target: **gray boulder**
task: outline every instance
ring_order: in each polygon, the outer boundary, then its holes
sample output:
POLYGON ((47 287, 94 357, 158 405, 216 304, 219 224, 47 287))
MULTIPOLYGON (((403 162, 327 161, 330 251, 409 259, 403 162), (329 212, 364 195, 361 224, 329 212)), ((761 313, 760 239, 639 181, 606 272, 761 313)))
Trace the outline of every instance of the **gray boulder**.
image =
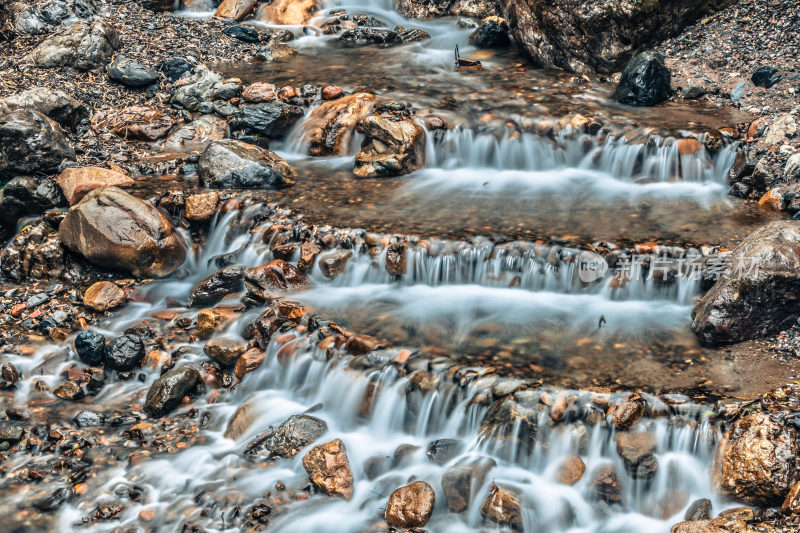
POLYGON ((154 70, 149 68, 137 61, 130 59, 123 55, 117 55, 112 62, 109 68, 108 75, 112 80, 132 88, 143 88, 159 82, 159 74, 154 70))
POLYGON ((200 373, 194 366, 186 365, 170 370, 156 380, 151 386, 146 397, 144 409, 148 416, 155 418, 163 417, 180 405, 183 397, 189 393, 200 379, 200 373))
POLYGON ((292 458, 302 449, 322 436, 328 430, 325 422, 317 418, 302 414, 292 416, 281 424, 277 429, 270 429, 258 436, 246 446, 245 453, 257 455, 265 454, 276 457, 292 458))
POLYGON ((200 181, 205 187, 224 188, 280 188, 292 185, 295 172, 286 162, 270 150, 236 140, 224 140, 211 143, 201 154, 198 163, 198 174, 200 181))
POLYGON ((107 23, 98 21, 96 22, 79 22, 68 27, 50 37, 43 42, 26 57, 37 67, 47 68, 71 67, 83 71, 93 70, 105 66, 107 60, 121 45, 119 37, 115 29, 107 23))
POLYGON ((203 65, 199 65, 195 68, 190 82, 177 88, 172 96, 171 103, 178 104, 189 111, 195 111, 199 108, 201 103, 212 100, 215 90, 223 84, 222 77, 217 73, 210 70, 203 65))
POLYGON ((0 100, 0 115, 21 109, 26 109, 38 111, 66 128, 72 128, 78 125, 81 121, 90 117, 91 111, 87 105, 62 91, 41 87, 38 87, 21 92, 0 100))
POLYGON ((230 123, 233 129, 243 129, 250 133, 259 133, 268 137, 277 138, 282 136, 299 120, 303 117, 305 113, 302 107, 289 104, 279 100, 269 102, 243 105, 232 115, 230 123))
POLYGON ((23 174, 29 175, 55 172, 64 159, 75 160, 75 153, 62 129, 53 121, 37 111, 22 109, 0 116, 0 173, 23 174))
POLYGON ((18 32, 29 35, 45 34, 80 21, 89 21, 100 17, 100 12, 91 0, 47 0, 45 1, 19 1, 10 5, 9 11, 13 26, 18 32))

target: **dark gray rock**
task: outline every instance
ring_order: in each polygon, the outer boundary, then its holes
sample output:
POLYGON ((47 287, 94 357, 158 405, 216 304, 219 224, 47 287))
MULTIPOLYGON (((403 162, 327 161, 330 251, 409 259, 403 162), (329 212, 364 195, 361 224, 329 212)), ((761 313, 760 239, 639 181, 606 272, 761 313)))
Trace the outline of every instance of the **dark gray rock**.
POLYGON ((82 121, 88 119, 91 114, 89 107, 83 103, 73 98, 64 92, 43 87, 36 87, 0 100, 0 115, 20 109, 36 110, 66 128, 74 128, 82 121))
POLYGON ((7 425, 0 428, 0 442, 6 442, 10 444, 15 444, 21 440, 24 434, 24 428, 20 426, 13 426, 7 425))
POLYGON ((104 22, 97 21, 92 23, 80 22, 66 28, 47 39, 26 57, 35 65, 42 68, 50 68, 69 67, 85 71, 92 70, 105 66, 107 60, 121 45, 117 32, 113 27, 104 22))
POLYGON ((158 65, 158 69, 165 77, 167 82, 171 83, 187 75, 191 75, 192 69, 193 69, 192 65, 183 59, 178 58, 174 58, 164 61, 158 65))
POLYGON ((88 0, 47 0, 45 1, 20 1, 10 4, 9 11, 14 28, 21 33, 29 35, 44 34, 74 23, 81 20, 86 21, 99 18, 100 13, 94 3, 88 0))
POLYGON ((53 121, 37 111, 22 109, 0 116, 0 173, 24 174, 55 173, 64 160, 75 160, 75 153, 61 128, 53 121))
POLYGON ((759 87, 770 88, 781 80, 782 76, 778 74, 778 69, 771 66, 762 66, 755 71, 751 77, 751 80, 754 85, 759 87))
POLYGON ((222 33, 228 36, 245 42, 252 43, 259 42, 260 38, 259 32, 251 26, 239 24, 234 24, 225 29, 222 33))
POLYGON ((232 115, 230 123, 232 129, 243 129, 250 133, 259 133, 272 138, 278 138, 282 136, 299 120, 305 115, 304 111, 301 107, 289 104, 279 100, 269 102, 243 105, 232 115))
POLYGON ((90 427, 99 427, 105 424, 107 418, 103 414, 95 411, 87 410, 83 410, 74 417, 73 420, 77 426, 81 428, 90 427))
POLYGON ((701 498, 692 503, 687 510, 684 517, 684 521, 706 520, 711 518, 712 504, 710 500, 705 498, 701 498))
POLYGON ((217 73, 210 70, 203 65, 197 65, 194 70, 189 84, 178 87, 171 98, 171 102, 191 111, 197 111, 202 103, 211 101, 215 90, 222 85, 222 77, 217 73))
POLYGON ((105 358, 106 366, 111 369, 122 372, 131 370, 139 366, 145 355, 143 342, 139 337, 132 335, 123 335, 112 340, 105 346, 105 358))
POLYGON ((0 192, 0 226, 11 228, 15 226, 18 219, 25 215, 36 215, 63 203, 63 198, 59 189, 50 179, 35 179, 27 177, 17 177, 10 180, 0 192))
POLYGON ((402 42, 395 31, 387 29, 380 29, 365 27, 345 30, 339 37, 339 41, 348 47, 359 47, 371 45, 378 45, 382 47, 387 47, 402 44, 402 42))
POLYGON ((195 367, 188 365, 171 369, 154 382, 147 393, 144 409, 148 416, 156 418, 163 417, 177 407, 181 402, 184 396, 189 393, 200 379, 200 373, 195 367))
POLYGON ((207 187, 224 188, 281 188, 293 184, 292 178, 296 175, 289 165, 278 156, 269 150, 235 140, 226 140, 211 143, 200 156, 198 163, 198 175, 202 184, 207 187))
POLYGON ((615 93, 617 100, 622 103, 640 106, 653 106, 667 99, 671 93, 671 74, 665 65, 663 56, 656 51, 646 51, 635 56, 625 67, 615 93))
POLYGON ((442 488, 444 492, 447 506, 453 513, 459 513, 467 509, 474 496, 483 484, 487 474, 496 464, 492 458, 485 458, 464 462, 460 462, 443 474, 441 481, 442 488))
POLYGON ((302 449, 322 436, 327 430, 327 423, 317 418, 306 415, 294 415, 285 421, 276 429, 270 429, 260 435, 250 442, 245 449, 246 454, 260 455, 265 454, 276 457, 292 458, 302 449))
POLYGON ((76 352, 81 361, 91 366, 98 366, 102 364, 104 360, 105 344, 105 337, 97 331, 89 329, 81 331, 76 337, 74 343, 76 352))
POLYGON ((426 449, 426 456, 430 462, 441 465, 445 464, 459 455, 463 447, 460 441, 453 439, 440 439, 430 442, 426 449))
POLYGON ((123 55, 117 55, 112 62, 109 68, 108 74, 109 78, 128 87, 137 88, 144 88, 159 82, 159 74, 154 70, 149 68, 137 61, 130 59, 123 55))
POLYGON ((195 285, 190 294, 189 301, 189 307, 213 305, 226 296, 244 290, 243 274, 245 269, 245 266, 233 265, 222 269, 195 285))
POLYGON ((493 18, 484 21, 479 26, 470 36, 470 43, 479 48, 493 49, 510 47, 511 41, 508 32, 509 28, 504 21, 493 18))

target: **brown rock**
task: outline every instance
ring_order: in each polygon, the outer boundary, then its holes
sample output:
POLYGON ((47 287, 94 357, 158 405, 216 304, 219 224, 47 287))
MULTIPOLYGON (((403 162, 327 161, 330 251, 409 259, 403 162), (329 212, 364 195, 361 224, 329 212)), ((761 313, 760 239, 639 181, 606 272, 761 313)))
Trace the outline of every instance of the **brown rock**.
POLYGON ((319 255, 317 259, 317 263, 322 274, 328 279, 332 279, 344 272, 347 263, 352 256, 352 251, 344 249, 336 249, 325 252, 319 255))
POLYGON ((758 201, 758 206, 763 209, 774 211, 779 211, 783 210, 785 206, 784 195, 784 191, 778 186, 767 191, 758 201))
POLYGON ((508 525, 521 525, 522 523, 520 499, 518 495, 493 483, 490 487, 490 492, 482 504, 480 511, 483 518, 499 524, 508 525))
POLYGON ((229 367, 235 365, 237 360, 247 349, 247 342, 229 337, 220 337, 208 340, 204 346, 204 353, 209 357, 220 364, 229 367))
POLYGON ((148 141, 154 141, 165 136, 174 125, 174 120, 162 110, 146 106, 131 106, 111 115, 96 125, 98 129, 110 129, 114 133, 124 138, 148 141))
POLYGON ((482 486, 487 474, 497 464, 493 459, 483 458, 467 463, 460 463, 451 468, 442 476, 441 483, 447 506, 452 512, 459 513, 467 509, 474 493, 482 486))
POLYGON ((262 265, 245 270, 244 275, 245 286, 248 292, 259 298, 266 300, 274 297, 280 292, 290 288, 298 288, 304 286, 307 280, 305 274, 296 267, 280 259, 276 259, 262 265))
POLYGON ((612 420, 615 426, 619 430, 626 430, 632 427, 643 415, 645 411, 645 405, 644 401, 636 399, 623 402, 612 407, 612 420))
POLYGON ((627 472, 634 479, 645 479, 649 480, 656 476, 658 469, 658 463, 654 454, 656 450, 656 443, 654 435, 650 432, 620 432, 615 437, 616 446, 618 455, 622 458, 627 472))
POLYGON ((219 4, 214 17, 223 18, 228 18, 240 21, 247 17, 247 15, 253 11, 257 4, 257 0, 224 0, 219 4))
POLYGON ((219 204, 219 194, 214 191, 202 193, 190 195, 186 198, 184 206, 184 216, 187 220, 199 222, 210 220, 216 214, 219 204))
POLYGON ((251 103, 257 103, 268 102, 276 99, 278 90, 276 86, 270 83, 264 82, 257 82, 246 86, 242 93, 244 100, 251 103))
POLYGON ((134 180, 124 174, 116 171, 98 167, 82 167, 78 168, 69 168, 64 170, 59 176, 56 182, 61 189, 70 206, 75 205, 89 192, 96 189, 112 186, 121 187, 128 187, 134 185, 134 180))
POLYGON ((393 243, 388 246, 386 251, 385 270, 391 275, 395 275, 397 276, 405 274, 406 268, 406 252, 407 246, 405 242, 393 243))
POLYGON ((244 376, 246 374, 260 367, 264 360, 265 356, 265 352, 257 348, 252 348, 241 355, 237 361, 234 369, 234 373, 237 378, 241 380, 244 376))
POLYGON ((560 465, 556 473, 556 482, 569 485, 575 485, 582 477, 587 467, 580 457, 576 456, 569 456, 560 465))
POLYGON ((370 111, 377 96, 369 93, 356 93, 347 96, 324 102, 312 111, 307 122, 306 138, 310 144, 309 154, 315 156, 344 155, 349 152, 352 139, 356 127, 370 111))
POLYGON ((360 334, 355 334, 348 338, 346 344, 347 352, 353 355, 363 355, 382 346, 378 340, 371 336, 360 334))
POLYGON ((188 123, 183 125, 173 131, 165 140, 161 149, 169 152, 202 151, 212 142, 223 140, 228 137, 228 125, 226 120, 220 117, 212 115, 204 115, 188 123))
POLYGON ((336 86, 324 86, 321 92, 321 96, 323 100, 333 100, 339 98, 343 95, 343 91, 342 87, 336 86))
POLYGON ((142 201, 115 187, 110 187, 89 192, 82 201, 71 208, 59 227, 59 236, 66 247, 82 255, 91 261, 105 268, 125 270, 138 277, 162 277, 170 274, 182 264, 186 255, 186 246, 180 233, 175 229, 167 216, 153 205, 142 201))
POLYGON ((298 263, 298 268, 304 272, 308 272, 313 266, 317 257, 321 250, 319 246, 310 242, 306 242, 301 245, 300 250, 300 259, 298 263))
POLYGON ((784 515, 791 516, 800 514, 800 481, 799 481, 794 483, 794 484, 787 495, 781 507, 781 511, 784 515))
POLYGON ((325 444, 316 446, 309 451, 302 459, 303 465, 315 487, 332 497, 339 496, 349 500, 352 495, 353 489, 353 476, 346 453, 345 447, 339 438, 325 444))
POLYGON ((362 126, 365 136, 361 151, 356 154, 354 170, 355 175, 362 178, 395 176, 412 172, 424 166, 425 150, 424 146, 425 134, 424 129, 418 124, 411 120, 392 121, 380 116, 372 115, 364 120, 362 126))
POLYGON ((728 438, 721 443, 718 454, 719 471, 714 474, 722 493, 752 504, 769 506, 781 504, 797 480, 795 465, 795 458, 798 453, 795 431, 773 421, 768 414, 754 413, 737 420, 730 429, 728 438))
POLYGON ((594 491, 597 498, 602 501, 609 504, 616 503, 620 503, 622 499, 622 491, 615 471, 612 466, 603 466, 594 471, 590 486, 594 491))
POLYGON ((402 528, 416 528, 423 527, 429 519, 433 511, 435 503, 435 492, 429 484, 423 481, 417 481, 408 485, 398 488, 391 495, 385 513, 386 520, 389 525, 402 528))
POLYGON ((671 533, 755 533, 757 530, 749 528, 746 522, 735 518, 717 518, 709 520, 686 521, 674 525, 671 529, 671 533))
POLYGON ((264 22, 271 24, 284 25, 306 25, 318 10, 319 6, 317 0, 273 0, 270 4, 264 5, 260 12, 259 19, 264 22))
POLYGON ((128 299, 122 288, 109 281, 102 281, 93 284, 84 294, 83 302, 85 306, 100 312, 104 312, 122 305, 128 299))
POLYGON ((195 332, 198 337, 203 338, 207 338, 211 336, 217 328, 219 317, 215 310, 211 309, 204 309, 199 312, 197 316, 197 322, 195 332))
POLYGON ((702 149, 701 143, 695 138, 691 137, 687 138, 683 138, 678 140, 676 144, 680 156, 686 156, 694 154, 702 149))
POLYGON ((83 392, 77 383, 70 381, 65 381, 58 386, 53 392, 54 395, 59 398, 65 400, 76 400, 83 397, 83 392))

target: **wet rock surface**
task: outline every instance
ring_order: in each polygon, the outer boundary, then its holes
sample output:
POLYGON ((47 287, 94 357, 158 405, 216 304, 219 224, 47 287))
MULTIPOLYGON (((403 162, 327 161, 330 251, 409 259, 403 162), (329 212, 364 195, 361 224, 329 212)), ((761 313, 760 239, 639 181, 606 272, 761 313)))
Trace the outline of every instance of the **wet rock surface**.
POLYGON ((278 188, 292 185, 295 174, 289 165, 278 156, 269 150, 235 140, 225 140, 211 143, 201 155, 198 164, 198 173, 202 183, 206 186, 220 188, 278 188))
POLYGON ((156 418, 164 416, 177 407, 200 379, 200 373, 195 367, 187 365, 170 370, 155 381, 151 386, 147 394, 144 407, 145 412, 150 416, 156 418))
POLYGON ((404 528, 412 528, 423 527, 428 521, 433 511, 435 503, 435 493, 433 489, 427 482, 419 481, 396 489, 390 496, 385 513, 386 520, 389 525, 404 528))
POLYGON ((24 174, 47 173, 55 171, 64 160, 75 160, 75 152, 61 128, 53 121, 37 111, 22 109, 0 116, 0 172, 15 174, 24 174))
POLYGON ((292 458, 304 448, 322 436, 327 430, 327 423, 317 418, 306 415, 293 415, 274 430, 271 429, 256 438, 247 445, 245 452, 249 454, 267 454, 275 457, 292 458))
POLYGON ((353 475, 351 471, 344 444, 338 438, 328 443, 314 447, 302 458, 303 465, 312 482, 317 489, 333 497, 339 496, 349 500, 353 491, 353 475))
POLYGON ((618 101, 627 104, 646 106, 651 106, 667 100, 671 93, 671 75, 664 63, 663 57, 655 51, 646 51, 637 55, 627 63, 622 73, 615 95, 618 101))
POLYGON ((50 37, 37 47, 29 56, 29 60, 38 67, 47 68, 70 67, 80 70, 93 70, 105 66, 107 59, 122 45, 115 29, 107 23, 98 21, 90 23, 80 22, 66 28, 50 37))

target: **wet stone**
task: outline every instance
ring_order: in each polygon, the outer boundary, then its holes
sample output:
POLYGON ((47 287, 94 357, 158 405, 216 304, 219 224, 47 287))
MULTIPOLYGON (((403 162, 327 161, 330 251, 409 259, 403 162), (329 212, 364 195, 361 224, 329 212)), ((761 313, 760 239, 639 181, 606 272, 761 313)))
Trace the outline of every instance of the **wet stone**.
POLYGON ((563 484, 570 485, 576 484, 583 476, 586 469, 586 465, 580 457, 576 456, 569 456, 560 464, 556 473, 556 481, 563 484))
POLYGON ((102 281, 94 284, 84 293, 84 305, 98 312, 104 312, 115 308, 123 304, 128 299, 124 290, 114 283, 109 281, 102 281))
POLYGON ((81 361, 89 365, 95 366, 103 363, 105 346, 105 337, 101 334, 93 330, 84 330, 77 335, 74 343, 76 352, 81 361))
POLYGON ((609 466, 603 466, 594 471, 590 482, 590 486, 593 490, 595 495, 599 500, 609 504, 621 503, 622 499, 622 490, 618 480, 617 475, 613 467, 609 466))
POLYGON ((191 392, 195 385, 200 379, 200 374, 196 367, 185 365, 168 371, 154 382, 147 393, 144 409, 149 416, 156 418, 163 417, 180 405, 184 396, 191 392))
POLYGON ((649 432, 620 432, 615 438, 617 453, 623 460, 627 472, 634 479, 643 479, 650 480, 654 478, 658 470, 658 461, 654 454, 656 450, 656 445, 655 436, 649 432))
POLYGON ((237 360, 247 349, 247 342, 229 337, 222 337, 208 340, 204 347, 204 353, 210 358, 224 366, 231 366, 235 365, 237 360))
POLYGON ((481 507, 480 511, 483 518, 499 524, 516 526, 522 524, 521 509, 521 505, 519 495, 512 491, 501 487, 493 483, 489 490, 489 494, 485 499, 481 507))
POLYGON ((17 368, 10 362, 4 362, 0 368, 0 389, 7 388, 11 387, 16 384, 19 379, 19 374, 17 368))
POLYGON ((70 497, 71 492, 68 488, 60 487, 53 491, 33 501, 32 504, 38 510, 47 512, 56 510, 70 497))
POLYGON ((71 381, 64 381, 54 389, 53 394, 57 397, 63 400, 77 400, 83 397, 84 394, 79 385, 71 381))
POLYGON ((239 380, 243 379, 245 375, 260 367, 263 363, 265 356, 264 350, 257 348, 253 348, 246 351, 235 361, 234 374, 239 380))
POLYGON ((207 306, 215 304, 225 296, 239 292, 244 289, 244 267, 236 265, 223 268, 197 284, 191 291, 188 306, 193 307, 207 306))
POLYGON ((309 451, 307 455, 303 457, 302 463, 312 482, 317 489, 333 497, 338 496, 348 499, 352 496, 353 488, 353 475, 351 471, 344 444, 337 439, 325 444, 316 446, 309 451))
POLYGON ((686 511, 684 518, 685 521, 705 520, 711 518, 712 506, 711 501, 705 498, 701 498, 693 502, 686 511))
POLYGON ((106 417, 101 413, 89 410, 83 410, 74 417, 73 420, 77 426, 81 428, 90 427, 98 427, 104 425, 106 421, 106 417))
POLYGON ((245 449, 245 453, 258 455, 265 454, 276 457, 293 458, 300 450, 319 438, 327 431, 327 424, 318 418, 302 414, 292 416, 281 424, 277 429, 269 429, 250 442, 245 449))
POLYGON ((440 465, 445 464, 459 455, 463 447, 460 441, 453 439, 440 439, 430 442, 426 449, 426 456, 430 462, 440 465))
POLYGON ((425 526, 433 511, 435 503, 435 492, 429 484, 423 481, 418 481, 399 488, 392 492, 386 507, 385 516, 387 523, 391 526, 402 528, 419 528, 425 526))
POLYGON ((467 509, 475 492, 482 486, 487 474, 497 463, 491 458, 481 458, 474 461, 458 463, 443 474, 441 481, 442 488, 444 492, 447 506, 453 513, 459 513, 467 509))
POLYGON ((112 340, 105 346, 105 358, 106 364, 110 369, 122 372, 131 370, 139 366, 145 354, 143 341, 139 337, 132 335, 123 335, 112 340))
POLYGON ((24 428, 21 426, 10 426, 6 426, 0 427, 0 442, 6 442, 10 444, 15 444, 21 440, 24 434, 24 428))
POLYGON ((379 341, 373 337, 361 334, 356 334, 349 337, 346 343, 347 352, 353 355, 363 355, 382 346, 379 341))

